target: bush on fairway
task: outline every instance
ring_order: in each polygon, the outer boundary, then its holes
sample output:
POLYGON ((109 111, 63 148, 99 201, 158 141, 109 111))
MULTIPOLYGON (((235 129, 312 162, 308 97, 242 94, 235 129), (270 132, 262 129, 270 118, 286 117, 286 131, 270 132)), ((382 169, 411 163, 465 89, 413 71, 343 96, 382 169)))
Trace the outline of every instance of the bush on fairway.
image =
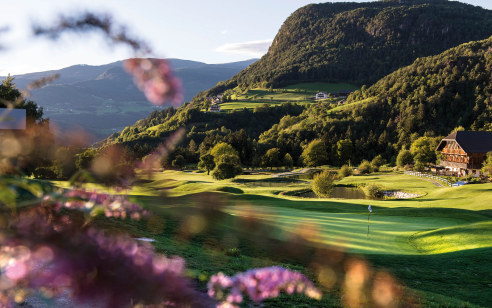
POLYGON ((312 183, 312 188, 314 192, 319 198, 324 197, 329 197, 330 194, 333 188, 334 176, 330 173, 327 171, 325 171, 321 173, 317 175, 316 174, 312 183))
POLYGON ((364 191, 367 196, 378 197, 382 197, 384 188, 383 187, 383 186, 376 184, 370 184, 365 187, 364 186, 364 191))
POLYGON ((413 157, 410 151, 404 149, 398 154, 396 163, 399 168, 402 168, 409 164, 411 164, 413 161, 413 157))
POLYGON ((353 174, 353 169, 347 165, 343 165, 339 171, 338 174, 338 176, 340 180, 344 178, 353 174))
POLYGON ((372 167, 368 160, 363 160, 362 162, 357 169, 358 173, 358 174, 362 175, 363 174, 368 174, 372 172, 372 167))

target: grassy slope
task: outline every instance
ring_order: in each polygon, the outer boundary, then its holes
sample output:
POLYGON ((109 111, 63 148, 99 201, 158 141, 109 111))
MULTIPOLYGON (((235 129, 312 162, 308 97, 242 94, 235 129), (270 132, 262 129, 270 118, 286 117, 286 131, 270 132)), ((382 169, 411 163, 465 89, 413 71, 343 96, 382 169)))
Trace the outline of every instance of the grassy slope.
MULTIPOLYGON (((267 103, 271 105, 281 104, 283 102, 295 102, 303 105, 316 102, 313 100, 307 99, 307 97, 312 97, 319 91, 332 92, 336 92, 340 90, 356 90, 361 89, 356 86, 344 83, 305 83, 301 84, 296 84, 280 89, 275 89, 283 92, 270 92, 266 89, 262 89, 260 88, 246 91, 247 93, 233 97, 235 100, 237 97, 238 101, 221 104, 221 110, 226 111, 245 108, 251 109, 264 103, 267 103), (295 89, 305 90, 306 92, 296 93, 295 89)), ((333 101, 335 102, 339 99, 333 101)))

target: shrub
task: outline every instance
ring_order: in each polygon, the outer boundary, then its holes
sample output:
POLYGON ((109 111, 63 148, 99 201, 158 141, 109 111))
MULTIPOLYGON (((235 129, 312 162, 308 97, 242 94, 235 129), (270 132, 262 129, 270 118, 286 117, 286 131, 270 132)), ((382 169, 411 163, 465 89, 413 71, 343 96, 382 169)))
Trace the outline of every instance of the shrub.
POLYGON ((47 179, 55 179, 59 178, 61 172, 60 171, 56 166, 53 166, 49 167, 37 167, 34 171, 33 173, 34 177, 38 178, 47 179))
POLYGON ((359 166, 357 170, 358 170, 358 174, 368 174, 372 172, 372 168, 370 162, 366 160, 363 160, 361 164, 359 166))
POLYGON ((239 258, 240 256, 241 258, 241 254, 239 249, 237 248, 231 248, 226 250, 225 255, 239 258))
POLYGON ((367 196, 378 197, 382 197, 384 188, 383 187, 383 186, 376 184, 370 184, 364 187, 364 191, 367 196))
POLYGON ((343 165, 340 169, 338 173, 339 179, 343 179, 345 177, 349 176, 353 174, 353 169, 347 165, 343 165))
POLYGON ((319 198, 324 197, 328 197, 330 194, 333 188, 334 177, 331 173, 327 171, 323 171, 323 172, 318 174, 314 176, 314 179, 312 183, 312 188, 314 192, 319 198))
POLYGON ((412 163, 413 161, 413 157, 410 151, 408 150, 402 150, 398 155, 396 161, 396 163, 398 167, 402 168, 407 165, 412 163))
POLYGON ((185 163, 185 160, 183 156, 182 155, 179 155, 172 161, 172 165, 173 167, 182 169, 185 163))
POLYGON ((377 167, 378 171, 380 169, 378 168, 386 163, 386 160, 381 157, 383 156, 379 155, 378 155, 371 161, 371 165, 374 167, 372 168, 377 167))

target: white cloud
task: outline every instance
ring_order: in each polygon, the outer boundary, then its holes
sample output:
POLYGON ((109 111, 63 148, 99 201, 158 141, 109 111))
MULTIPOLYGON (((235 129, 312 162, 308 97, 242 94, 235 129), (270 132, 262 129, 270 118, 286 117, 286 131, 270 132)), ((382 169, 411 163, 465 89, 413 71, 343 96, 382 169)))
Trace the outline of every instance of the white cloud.
POLYGON ((225 30, 221 31, 221 34, 225 34, 228 33, 228 30, 225 30))
POLYGON ((218 52, 237 54, 242 54, 256 57, 260 57, 266 53, 273 40, 272 38, 267 40, 253 41, 249 42, 241 43, 226 44, 218 47, 215 51, 218 52))

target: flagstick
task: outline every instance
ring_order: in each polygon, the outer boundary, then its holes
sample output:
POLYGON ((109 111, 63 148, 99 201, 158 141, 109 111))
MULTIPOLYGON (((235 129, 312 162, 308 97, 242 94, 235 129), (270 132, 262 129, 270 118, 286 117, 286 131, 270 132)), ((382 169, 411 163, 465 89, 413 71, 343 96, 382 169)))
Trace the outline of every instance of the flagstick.
POLYGON ((369 222, 370 212, 368 215, 368 230, 367 237, 369 234, 369 222))

